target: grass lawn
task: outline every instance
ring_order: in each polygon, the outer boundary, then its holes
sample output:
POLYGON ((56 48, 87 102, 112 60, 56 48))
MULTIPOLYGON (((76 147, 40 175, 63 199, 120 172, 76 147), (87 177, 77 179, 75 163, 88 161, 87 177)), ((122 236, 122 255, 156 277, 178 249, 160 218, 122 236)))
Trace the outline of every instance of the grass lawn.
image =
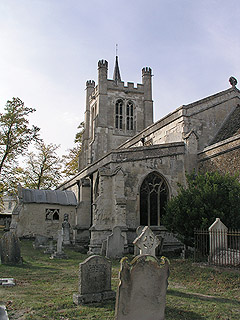
MULTIPOLYGON (((42 250, 37 250, 33 249, 32 242, 27 240, 21 240, 21 252, 24 262, 22 266, 12 266, 0 265, 0 277, 7 277, 16 279, 16 287, 0 287, 0 302, 6 305, 10 320, 27 320, 31 319, 38 320, 62 320, 91 319, 114 320, 114 302, 99 304, 93 304, 85 306, 78 306, 74 305, 72 295, 78 291, 78 265, 88 256, 69 250, 65 250, 68 256, 68 260, 53 260, 49 259, 49 255, 44 254, 42 250)), ((204 268, 199 265, 193 264, 190 260, 185 261, 177 259, 170 259, 170 270, 169 285, 167 294, 166 317, 167 320, 189 319, 190 320, 199 319, 240 319, 240 272, 220 271, 213 268, 204 268)), ((113 290, 116 290, 118 282, 119 261, 113 259, 112 284, 113 290)))

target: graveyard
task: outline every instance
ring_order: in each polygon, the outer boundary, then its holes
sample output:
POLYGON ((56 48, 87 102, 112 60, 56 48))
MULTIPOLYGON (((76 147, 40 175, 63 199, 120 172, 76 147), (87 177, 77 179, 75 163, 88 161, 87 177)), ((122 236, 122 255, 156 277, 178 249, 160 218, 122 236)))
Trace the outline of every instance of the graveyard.
MULTIPOLYGON (((80 253, 71 248, 63 248, 67 258, 57 259, 50 259, 50 254, 44 252, 44 248, 34 249, 32 240, 20 240, 22 263, 15 265, 0 264, 0 278, 10 278, 15 280, 15 286, 0 285, 0 305, 5 305, 10 319, 19 320, 39 319, 58 320, 66 320, 89 319, 113 320, 115 313, 115 299, 79 305, 73 302, 73 297, 78 291, 79 264, 89 259, 89 255, 80 253)), ((168 281, 165 316, 167 320, 180 319, 239 319, 240 303, 240 283, 239 270, 231 269, 216 268, 194 263, 191 257, 184 260, 177 256, 168 256, 170 273, 168 281)), ((116 293, 119 281, 120 258, 111 259, 111 291, 116 293)), ((131 260, 135 257, 128 254, 125 259, 131 260)))

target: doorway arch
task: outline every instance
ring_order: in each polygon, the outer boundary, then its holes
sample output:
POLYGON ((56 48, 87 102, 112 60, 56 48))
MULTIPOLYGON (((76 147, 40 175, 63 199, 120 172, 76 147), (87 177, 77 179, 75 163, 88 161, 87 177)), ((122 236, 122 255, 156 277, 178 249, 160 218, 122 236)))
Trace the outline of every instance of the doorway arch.
POLYGON ((167 202, 169 195, 169 189, 166 182, 160 174, 156 172, 150 172, 144 180, 140 188, 140 225, 149 226, 160 226, 161 217, 164 213, 164 208, 167 202))

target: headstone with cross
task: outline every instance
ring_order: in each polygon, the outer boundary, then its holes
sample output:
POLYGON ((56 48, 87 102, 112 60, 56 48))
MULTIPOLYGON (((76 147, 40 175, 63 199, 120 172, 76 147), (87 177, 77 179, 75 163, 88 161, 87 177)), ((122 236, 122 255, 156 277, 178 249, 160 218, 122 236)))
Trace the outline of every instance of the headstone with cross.
POLYGON ((155 252, 156 248, 160 245, 160 241, 158 237, 155 236, 151 229, 148 226, 144 227, 141 233, 132 243, 140 249, 140 254, 148 254, 154 256, 155 256, 155 252))

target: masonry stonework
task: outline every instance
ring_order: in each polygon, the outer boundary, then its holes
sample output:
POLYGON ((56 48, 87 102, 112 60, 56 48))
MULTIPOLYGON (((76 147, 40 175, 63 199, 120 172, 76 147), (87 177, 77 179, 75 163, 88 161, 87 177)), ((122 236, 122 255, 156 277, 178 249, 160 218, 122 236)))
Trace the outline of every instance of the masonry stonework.
MULTIPOLYGON (((87 81, 86 87, 86 107, 82 151, 80 158, 79 174, 59 187, 62 190, 71 190, 75 192, 78 202, 76 214, 75 237, 75 243, 89 248, 90 253, 100 254, 103 243, 112 233, 114 227, 121 227, 121 233, 125 238, 124 252, 133 252, 132 243, 136 236, 136 230, 141 225, 149 225, 155 234, 161 235, 166 234, 166 230, 162 223, 165 201, 177 194, 179 182, 184 185, 186 181, 186 172, 190 172, 194 169, 209 170, 217 169, 234 173, 239 167, 239 140, 240 124, 236 119, 240 119, 240 93, 235 83, 228 89, 208 97, 187 105, 183 105, 157 122, 153 123, 152 79, 152 70, 146 67, 142 69, 142 83, 135 85, 129 81, 126 86, 121 79, 117 57, 113 80, 108 80, 108 64, 106 60, 100 60, 98 64, 98 85, 92 80, 87 81)), ((176 242, 171 235, 166 247, 171 248, 171 243, 176 242)))

